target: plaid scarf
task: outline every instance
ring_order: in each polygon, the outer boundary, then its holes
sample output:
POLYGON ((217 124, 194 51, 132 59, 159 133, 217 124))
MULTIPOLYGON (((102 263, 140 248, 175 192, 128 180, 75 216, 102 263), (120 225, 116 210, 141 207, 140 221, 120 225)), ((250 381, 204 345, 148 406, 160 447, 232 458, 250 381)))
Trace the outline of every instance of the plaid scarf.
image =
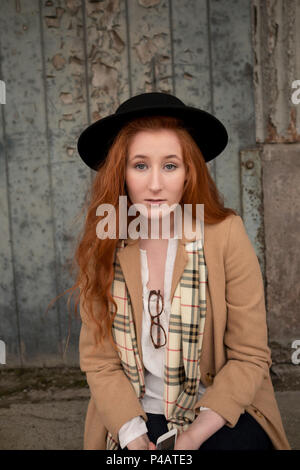
MULTIPOLYGON (((207 272, 201 239, 184 245, 189 259, 174 293, 171 308, 165 353, 164 380, 164 412, 169 430, 177 427, 178 433, 185 432, 195 418, 194 406, 197 400, 199 384, 201 376, 200 367, 200 359, 206 314, 206 294, 207 272)), ((112 328, 114 340, 122 353, 121 362, 125 373, 131 382, 138 399, 142 399, 145 393, 144 375, 137 345, 130 297, 117 256, 115 255, 114 267, 115 271, 112 287, 112 295, 118 307, 112 328), (122 352, 126 350, 126 355, 122 352)), ((117 450, 119 445, 108 430, 106 441, 106 450, 117 450)), ((124 247, 124 239, 119 246, 124 247)))

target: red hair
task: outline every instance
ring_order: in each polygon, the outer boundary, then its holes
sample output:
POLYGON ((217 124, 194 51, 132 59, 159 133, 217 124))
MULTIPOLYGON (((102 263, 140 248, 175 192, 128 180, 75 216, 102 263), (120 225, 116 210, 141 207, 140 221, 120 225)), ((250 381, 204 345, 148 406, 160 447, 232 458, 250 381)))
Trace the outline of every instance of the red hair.
MULTIPOLYGON (((182 210, 185 204, 191 204, 193 211, 197 204, 204 204, 204 224, 215 224, 225 219, 228 215, 237 213, 232 209, 224 207, 224 202, 209 172, 201 151, 190 134, 185 128, 183 123, 179 118, 163 116, 148 116, 135 119, 127 123, 119 132, 112 144, 105 160, 96 173, 92 184, 88 191, 84 210, 87 210, 83 231, 76 248, 73 265, 77 271, 77 276, 75 284, 61 295, 69 291, 68 308, 70 302, 70 298, 76 289, 80 288, 75 305, 75 314, 80 300, 82 304, 81 316, 91 323, 94 328, 96 343, 101 345, 107 335, 112 345, 116 349, 111 330, 118 306, 111 295, 111 287, 114 277, 114 271, 113 264, 115 251, 118 243, 119 195, 127 196, 127 206, 131 206, 126 191, 125 171, 129 145, 133 137, 140 131, 151 131, 163 129, 172 129, 178 137, 182 148, 183 159, 186 169, 186 181, 180 203, 182 210), (116 238, 99 239, 96 234, 96 227, 99 222, 99 218, 96 214, 97 206, 106 203, 112 204, 115 208, 117 225, 116 238), (113 304, 116 311, 111 312, 113 304), (88 306, 83 311, 83 304, 88 306)), ((128 226, 133 217, 128 216, 128 226)))

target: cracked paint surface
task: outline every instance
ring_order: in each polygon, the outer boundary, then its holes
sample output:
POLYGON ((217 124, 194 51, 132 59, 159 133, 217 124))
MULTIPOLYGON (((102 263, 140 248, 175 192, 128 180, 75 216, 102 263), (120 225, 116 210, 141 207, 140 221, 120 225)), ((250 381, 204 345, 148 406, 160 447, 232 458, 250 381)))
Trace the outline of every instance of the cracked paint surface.
POLYGON ((292 89, 292 82, 297 78, 300 71, 300 37, 299 33, 300 23, 300 3, 295 1, 283 2, 276 0, 269 0, 263 3, 257 0, 253 1, 253 34, 254 56, 254 78, 257 122, 257 142, 274 143, 291 143, 300 141, 300 108, 291 102, 292 89))

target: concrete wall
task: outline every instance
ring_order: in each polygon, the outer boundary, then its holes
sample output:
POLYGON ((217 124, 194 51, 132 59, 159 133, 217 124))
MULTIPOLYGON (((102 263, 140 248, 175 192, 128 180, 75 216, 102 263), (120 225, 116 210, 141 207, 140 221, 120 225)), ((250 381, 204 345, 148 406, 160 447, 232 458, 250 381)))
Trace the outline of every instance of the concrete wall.
MULTIPOLYGON (((300 80, 300 0, 281 1, 274 0, 266 2, 252 1, 253 17, 254 83, 255 87, 256 137, 261 156, 265 242, 265 267, 266 295, 270 343, 272 348, 274 364, 292 364, 291 357, 293 352, 292 343, 300 337, 300 252, 299 248, 300 218, 300 106, 293 103, 292 95, 296 90, 291 86, 295 80, 300 80)), ((296 363, 293 367, 300 367, 296 363)))

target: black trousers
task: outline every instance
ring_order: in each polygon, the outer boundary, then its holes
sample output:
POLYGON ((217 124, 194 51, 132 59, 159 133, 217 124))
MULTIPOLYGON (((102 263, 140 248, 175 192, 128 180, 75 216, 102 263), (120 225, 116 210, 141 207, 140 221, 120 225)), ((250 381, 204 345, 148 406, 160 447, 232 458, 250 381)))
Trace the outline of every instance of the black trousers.
MULTIPOLYGON (((268 435, 260 425, 250 414, 246 412, 242 413, 235 427, 231 428, 225 425, 216 432, 202 444, 198 450, 274 450, 274 447, 268 435)), ((164 415, 158 414, 146 413, 148 418, 147 425, 149 439, 155 444, 159 436, 167 432, 168 432, 167 421, 164 415)))

